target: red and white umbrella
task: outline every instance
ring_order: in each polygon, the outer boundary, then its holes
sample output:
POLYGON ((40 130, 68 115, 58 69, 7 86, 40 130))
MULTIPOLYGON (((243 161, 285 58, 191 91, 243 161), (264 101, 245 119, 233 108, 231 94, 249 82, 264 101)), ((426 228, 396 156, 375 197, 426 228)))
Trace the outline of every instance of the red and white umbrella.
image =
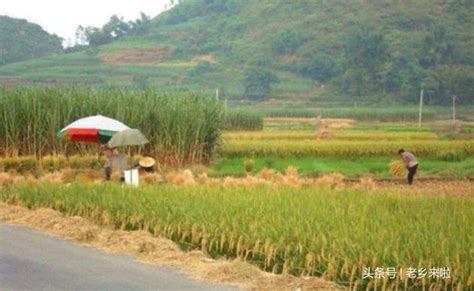
POLYGON ((101 115, 96 115, 79 119, 70 124, 58 132, 57 136, 65 140, 68 140, 76 142, 82 142, 105 143, 109 141, 112 136, 116 133, 130 128, 121 122, 101 115))

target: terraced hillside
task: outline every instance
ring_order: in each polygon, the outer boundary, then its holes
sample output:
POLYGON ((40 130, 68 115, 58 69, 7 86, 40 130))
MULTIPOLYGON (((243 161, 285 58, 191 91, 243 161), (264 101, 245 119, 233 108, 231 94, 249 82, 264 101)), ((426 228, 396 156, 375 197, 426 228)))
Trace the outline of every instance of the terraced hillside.
POLYGON ((474 72, 474 55, 471 48, 474 44, 474 5, 469 1, 444 0, 407 2, 381 1, 240 1, 184 0, 171 9, 157 16, 129 33, 83 48, 71 49, 69 53, 17 63, 0 67, 0 83, 74 83, 103 86, 115 85, 141 87, 155 86, 164 89, 195 90, 213 92, 217 87, 225 96, 259 99, 267 97, 302 100, 348 100, 385 100, 409 102, 417 99, 422 85, 425 89, 425 97, 428 103, 449 103, 452 95, 456 95, 460 103, 472 103, 474 72))

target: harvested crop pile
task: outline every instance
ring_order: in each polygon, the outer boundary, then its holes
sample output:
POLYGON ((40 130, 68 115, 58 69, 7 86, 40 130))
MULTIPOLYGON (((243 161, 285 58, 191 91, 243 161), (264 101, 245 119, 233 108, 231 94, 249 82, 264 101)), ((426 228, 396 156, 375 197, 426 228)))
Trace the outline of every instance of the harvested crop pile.
POLYGON ((389 165, 389 169, 391 173, 395 176, 401 177, 406 175, 407 173, 406 167, 405 166, 403 162, 399 161, 392 161, 389 165))

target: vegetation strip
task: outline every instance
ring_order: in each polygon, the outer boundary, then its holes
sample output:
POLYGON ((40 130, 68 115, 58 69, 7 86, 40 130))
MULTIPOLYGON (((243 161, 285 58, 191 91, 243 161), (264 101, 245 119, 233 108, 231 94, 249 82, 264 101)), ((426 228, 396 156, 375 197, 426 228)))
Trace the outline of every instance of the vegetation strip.
MULTIPOLYGON (((252 187, 195 186, 189 187, 163 186, 132 189, 114 185, 73 184, 65 185, 40 184, 35 186, 16 186, 0 188, 2 200, 11 203, 21 203, 29 208, 50 207, 71 216, 79 215, 116 229, 148 231, 155 235, 163 235, 177 242, 185 249, 200 249, 214 257, 226 256, 246 259, 264 270, 279 273, 318 276, 348 286, 373 287, 382 281, 362 279, 363 267, 382 267, 413 268, 447 267, 451 269, 452 278, 447 280, 435 279, 415 280, 405 278, 383 282, 386 286, 396 288, 403 286, 446 287, 472 288, 474 283, 471 255, 474 235, 469 224, 474 220, 474 201, 471 197, 451 197, 445 194, 434 196, 419 195, 413 196, 398 194, 397 190, 361 191, 345 188, 320 188, 252 187)), ((426 194, 437 190, 424 187, 426 194)))
POLYGON ((139 128, 152 144, 149 150, 162 161, 172 164, 195 163, 209 160, 216 149, 224 116, 223 106, 210 96, 192 93, 165 93, 154 90, 91 89, 70 87, 29 88, 25 87, 16 88, 2 87, 0 93, 0 155, 14 156, 19 155, 43 155, 55 153, 78 152, 89 152, 97 153, 97 145, 87 148, 64 142, 56 138, 56 132, 76 119, 100 113, 123 122, 133 128, 139 128))
POLYGON ((414 152, 421 157, 431 157, 450 152, 461 155, 470 155, 474 154, 474 141, 379 141, 321 140, 317 141, 309 140, 257 140, 230 139, 222 146, 222 153, 227 157, 250 156, 256 156, 260 157, 265 156, 290 157, 309 156, 349 158, 369 156, 393 156, 397 154, 397 150, 401 148, 407 148, 414 152))
POLYGON ((300 288, 308 289, 329 290, 340 289, 336 285, 318 278, 310 277, 301 278, 288 275, 275 275, 263 272, 254 266, 239 260, 212 260, 202 252, 197 250, 185 253, 181 251, 177 245, 166 238, 155 236, 144 231, 131 231, 115 230, 95 224, 88 220, 78 216, 69 217, 51 209, 43 208, 32 210, 19 206, 11 205, 0 202, 0 222, 17 224, 35 228, 61 238, 69 239, 82 244, 94 247, 110 252, 130 255, 137 258, 144 263, 175 268, 199 280, 216 283, 236 285, 245 288, 256 290, 300 288))

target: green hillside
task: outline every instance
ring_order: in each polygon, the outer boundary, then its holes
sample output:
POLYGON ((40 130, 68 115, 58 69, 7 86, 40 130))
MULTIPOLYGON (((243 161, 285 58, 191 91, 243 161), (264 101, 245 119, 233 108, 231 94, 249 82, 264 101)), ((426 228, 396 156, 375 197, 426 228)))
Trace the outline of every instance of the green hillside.
POLYGON ((5 16, 0 16, 0 66, 5 64, 27 60, 53 54, 62 52, 63 49, 61 44, 62 40, 58 36, 49 34, 38 25, 34 24, 22 19, 17 19, 5 16))
POLYGON ((218 87, 221 93, 232 98, 266 98, 304 100, 350 100, 412 102, 417 99, 423 85, 427 103, 441 104, 450 102, 452 95, 456 95, 459 103, 472 104, 474 93, 474 5, 472 1, 457 0, 419 1, 372 1, 368 0, 334 1, 297 1, 186 0, 146 23, 146 29, 123 31, 120 38, 107 37, 112 30, 109 25, 95 31, 109 40, 85 48, 71 49, 70 53, 13 64, 0 67, 0 78, 23 83, 73 83, 104 86, 158 87, 163 89, 196 90, 212 92, 218 87))

